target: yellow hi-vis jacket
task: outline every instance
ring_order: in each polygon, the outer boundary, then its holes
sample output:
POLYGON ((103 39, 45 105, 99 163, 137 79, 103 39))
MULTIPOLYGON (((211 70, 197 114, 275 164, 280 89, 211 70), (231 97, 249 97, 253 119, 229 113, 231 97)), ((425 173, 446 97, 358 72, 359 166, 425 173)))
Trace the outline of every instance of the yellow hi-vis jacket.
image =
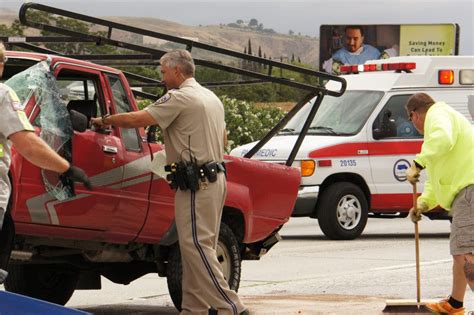
POLYGON ((424 124, 424 141, 420 153, 416 155, 415 161, 427 170, 428 179, 425 183, 423 194, 419 198, 431 209, 439 205, 449 211, 456 196, 462 189, 474 183, 474 126, 461 114, 443 102, 437 102, 431 106, 427 112, 424 124))

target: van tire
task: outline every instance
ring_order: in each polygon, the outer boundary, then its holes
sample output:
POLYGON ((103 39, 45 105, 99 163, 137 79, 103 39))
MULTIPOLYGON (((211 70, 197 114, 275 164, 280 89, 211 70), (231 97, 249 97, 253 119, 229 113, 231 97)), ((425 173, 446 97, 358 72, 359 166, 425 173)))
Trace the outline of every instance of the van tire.
POLYGON ((329 239, 338 240, 351 240, 356 238, 361 235, 366 225, 368 216, 368 202, 363 192, 359 187, 352 183, 346 182, 339 182, 330 185, 323 191, 318 204, 318 219, 321 230, 329 239))
MULTIPOLYGON (((219 261, 223 266, 223 272, 229 286, 233 290, 237 292, 239 287, 241 274, 241 259, 239 242, 237 240, 233 232, 225 223, 221 223, 217 251, 219 261)), ((166 271, 167 283, 170 296, 177 310, 181 312, 182 296, 182 269, 180 249, 176 242, 170 249, 166 271)))

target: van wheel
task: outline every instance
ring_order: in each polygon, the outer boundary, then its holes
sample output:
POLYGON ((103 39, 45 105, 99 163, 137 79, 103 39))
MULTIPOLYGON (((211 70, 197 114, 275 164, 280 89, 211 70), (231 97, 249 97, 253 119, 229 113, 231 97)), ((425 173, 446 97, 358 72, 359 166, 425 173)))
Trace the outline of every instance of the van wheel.
MULTIPOLYGON (((222 267, 223 274, 231 289, 237 291, 240 283, 241 269, 241 258, 239 244, 231 229, 226 224, 221 223, 218 243, 216 249, 218 261, 219 261, 222 267)), ((176 308, 181 312, 182 294, 182 268, 180 251, 177 243, 171 247, 168 259, 166 272, 168 288, 171 298, 176 308)))
POLYGON ((318 204, 318 219, 320 227, 324 234, 329 238, 335 240, 351 240, 356 238, 361 235, 366 225, 368 216, 368 204, 365 195, 359 187, 351 183, 345 182, 339 182, 331 185, 323 192, 318 204))
POLYGON ((65 305, 74 293, 78 281, 79 273, 72 267, 67 265, 53 264, 10 264, 8 270, 9 274, 5 282, 5 287, 7 291, 16 293, 43 300, 61 305, 65 305))

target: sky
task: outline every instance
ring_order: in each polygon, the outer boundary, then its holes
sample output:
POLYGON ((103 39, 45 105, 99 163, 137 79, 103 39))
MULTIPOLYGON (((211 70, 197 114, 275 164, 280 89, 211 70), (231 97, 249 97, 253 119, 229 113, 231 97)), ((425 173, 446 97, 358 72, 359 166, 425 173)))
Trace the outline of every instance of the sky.
MULTIPOLYGON (((127 0, 37 0, 36 2, 97 17, 114 16, 153 17, 192 26, 203 25, 214 25, 231 23, 239 19, 248 20, 255 18, 267 28, 271 28, 281 33, 287 33, 291 30, 297 33, 314 37, 319 37, 319 25, 324 24, 384 24, 455 23, 460 24, 460 55, 474 55, 474 41, 472 32, 474 28, 474 0, 292 0, 127 0)), ((0 8, 6 8, 17 12, 24 1, 14 0, 0 0, 0 8)))

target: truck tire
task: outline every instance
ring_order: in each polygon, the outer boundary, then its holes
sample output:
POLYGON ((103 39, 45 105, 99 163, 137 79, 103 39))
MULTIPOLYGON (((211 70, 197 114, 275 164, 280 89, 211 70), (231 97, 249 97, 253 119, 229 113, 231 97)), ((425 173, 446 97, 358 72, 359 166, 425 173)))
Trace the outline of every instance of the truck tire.
POLYGON ((323 191, 318 204, 318 220, 320 227, 323 232, 329 239, 338 240, 351 240, 356 238, 361 235, 366 225, 368 216, 368 203, 364 194, 360 188, 353 183, 345 182, 339 182, 331 185, 323 191))
MULTIPOLYGON (((230 288, 236 291, 238 290, 240 282, 241 270, 241 256, 238 242, 230 228, 225 223, 221 223, 218 243, 217 248, 217 255, 222 267, 224 276, 228 283, 230 288)), ((182 292, 182 270, 181 257, 178 244, 175 244, 171 249, 168 258, 168 262, 166 272, 168 288, 171 298, 176 308, 181 312, 182 292)))
POLYGON ((66 265, 50 264, 28 265, 30 264, 14 264, 9 266, 8 270, 9 274, 5 282, 5 290, 16 293, 58 304, 65 305, 71 297, 75 290, 78 279, 79 273, 71 267, 66 265))

